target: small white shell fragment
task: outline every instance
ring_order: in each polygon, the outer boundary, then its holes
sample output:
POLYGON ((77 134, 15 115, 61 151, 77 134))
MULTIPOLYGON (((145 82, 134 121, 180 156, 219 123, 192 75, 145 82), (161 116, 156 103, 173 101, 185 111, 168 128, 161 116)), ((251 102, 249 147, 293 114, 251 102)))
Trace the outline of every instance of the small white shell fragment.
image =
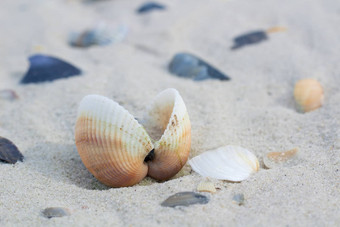
POLYGON ((265 167, 269 169, 281 166, 287 166, 294 163, 292 162, 298 151, 297 147, 296 149, 295 147, 294 149, 282 152, 270 152, 265 155, 264 154, 263 160, 265 167))
POLYGON ((204 180, 200 182, 197 187, 197 191, 202 192, 216 193, 216 189, 214 183, 208 180, 204 180))
POLYGON ((225 146, 217 149, 208 151, 189 160, 189 163, 194 171, 205 177, 209 177, 221 180, 226 180, 235 182, 239 182, 244 180, 248 178, 252 173, 257 172, 259 168, 259 164, 258 160, 255 155, 246 149, 241 147, 235 146, 225 146))

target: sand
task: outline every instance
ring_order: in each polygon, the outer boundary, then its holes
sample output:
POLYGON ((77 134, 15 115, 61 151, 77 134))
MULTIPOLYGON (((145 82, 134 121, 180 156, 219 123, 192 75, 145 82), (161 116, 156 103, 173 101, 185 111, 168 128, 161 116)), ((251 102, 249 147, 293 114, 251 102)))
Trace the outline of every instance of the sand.
POLYGON ((13 165, 0 163, 0 226, 245 226, 340 226, 340 88, 340 45, 340 4, 338 0, 290 0, 284 1, 274 0, 215 0, 159 1, 167 5, 167 10, 138 15, 134 12, 144 1, 111 0, 94 2, 75 0, 44 1, 40 0, 2 0, 0 4, 0 74, 1 80, 0 89, 14 89, 20 98, 14 101, 0 100, 0 135, 13 141, 25 157, 24 162, 13 165), (195 173, 187 166, 175 178, 165 182, 158 182, 148 179, 133 187, 121 188, 108 188, 100 183, 87 171, 77 152, 74 140, 74 129, 79 101, 87 94, 102 94, 117 101, 136 117, 143 116, 148 105, 156 94, 169 87, 177 88, 186 104, 192 124, 192 144, 190 158, 208 150, 227 145, 238 145, 249 149, 259 158, 261 165, 260 171, 241 183, 214 181, 219 190, 214 194, 205 193, 210 199, 208 204, 174 208, 161 207, 160 203, 174 193, 195 190, 202 177, 195 173), (83 70, 84 75, 40 84, 21 85, 19 82, 28 68, 27 58, 34 53, 42 53, 58 57, 70 62, 83 70), (191 52, 206 60, 231 77, 230 81, 208 80, 199 82, 173 76, 167 70, 167 66, 173 55, 183 51, 191 52), (85 49, 73 48, 66 44, 69 32, 92 27, 103 20, 112 27, 123 23, 130 29, 125 41, 107 46, 96 46, 85 49), (322 108, 305 114, 297 112, 293 97, 294 82, 305 77, 319 79, 325 90, 325 102, 322 108), (234 51, 230 50, 234 36, 254 30, 267 29, 274 26, 286 26, 288 31, 270 34, 269 40, 234 51), (288 150, 298 146, 300 162, 293 166, 265 169, 261 158, 268 152, 288 150), (44 208, 57 206, 72 209, 72 214, 66 217, 47 219, 40 213, 44 208), (239 206, 232 202, 232 196, 243 192, 245 199, 244 205, 239 206))

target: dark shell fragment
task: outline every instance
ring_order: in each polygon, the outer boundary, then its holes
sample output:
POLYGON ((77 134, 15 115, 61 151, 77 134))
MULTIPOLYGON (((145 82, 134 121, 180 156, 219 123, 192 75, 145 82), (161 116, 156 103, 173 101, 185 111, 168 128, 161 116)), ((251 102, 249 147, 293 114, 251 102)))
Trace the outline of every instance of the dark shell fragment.
POLYGON ((54 57, 38 54, 29 57, 30 66, 28 71, 24 77, 21 81, 22 84, 37 83, 49 81, 53 81, 57 79, 66 78, 73 76, 79 75, 81 74, 81 70, 70 64, 64 61, 54 57))
POLYGON ((60 207, 51 207, 44 209, 42 212, 43 215, 47 218, 60 217, 67 216, 71 215, 71 213, 69 209, 60 207))
POLYGON ((173 58, 169 65, 169 70, 171 73, 176 75, 180 77, 192 78, 194 80, 217 79, 222 80, 230 80, 230 78, 226 75, 222 73, 212 66, 206 62, 191 54, 185 53, 177 53, 173 58))
POLYGON ((192 192, 181 192, 173 195, 168 198, 163 202, 162 201, 161 206, 167 207, 186 206, 192 205, 195 204, 205 204, 209 202, 209 198, 205 196, 198 193, 192 192))
POLYGON ((138 8, 137 11, 140 14, 146 13, 153 10, 165 10, 166 7, 165 6, 155 2, 147 2, 149 3, 145 3, 138 8))
POLYGON ((232 50, 234 50, 242 47, 248 45, 259 43, 263 41, 268 39, 268 37, 266 31, 256 31, 248 33, 247 33, 234 38, 234 46, 231 47, 232 50))
POLYGON ((0 161, 12 164, 14 164, 18 161, 23 161, 23 156, 15 145, 9 140, 5 138, 1 137, 0 138, 0 161))

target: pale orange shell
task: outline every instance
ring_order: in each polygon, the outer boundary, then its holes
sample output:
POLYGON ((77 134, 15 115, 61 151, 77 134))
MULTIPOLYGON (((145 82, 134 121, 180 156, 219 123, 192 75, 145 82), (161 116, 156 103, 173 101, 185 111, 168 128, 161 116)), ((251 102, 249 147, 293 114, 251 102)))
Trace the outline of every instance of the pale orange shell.
POLYGON ((322 106, 324 98, 324 93, 323 89, 321 85, 317 80, 313 79, 302 79, 304 80, 300 80, 295 84, 294 93, 295 100, 299 107, 303 112, 308 112, 316 109, 322 106))
POLYGON ((176 174, 183 166, 186 162, 189 154, 191 141, 190 124, 189 118, 183 101, 178 92, 174 89, 167 89, 158 95, 154 103, 150 109, 150 115, 145 122, 145 126, 152 131, 154 137, 160 132, 161 138, 153 143, 151 139, 143 126, 138 123, 131 114, 117 103, 107 98, 97 95, 91 95, 84 97, 80 104, 75 132, 75 139, 78 152, 84 164, 88 169, 98 180, 107 185, 113 187, 131 186, 139 182, 148 174, 152 177, 158 180, 165 180, 170 178, 176 174), (149 157, 148 154, 154 154, 149 157))

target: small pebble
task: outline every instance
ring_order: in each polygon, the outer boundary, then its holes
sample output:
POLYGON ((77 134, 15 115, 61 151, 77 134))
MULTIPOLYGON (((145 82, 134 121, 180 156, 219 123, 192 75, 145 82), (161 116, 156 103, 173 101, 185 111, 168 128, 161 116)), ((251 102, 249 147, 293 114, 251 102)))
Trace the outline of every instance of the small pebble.
POLYGON ((7 89, 3 89, 5 90, 0 90, 0 99, 8 100, 9 101, 13 101, 19 98, 15 91, 13 90, 7 89))
POLYGON ((164 5, 154 2, 147 2, 149 3, 145 3, 142 5, 137 9, 137 13, 142 14, 155 10, 165 10, 166 7, 164 5))
POLYGON ((232 199, 234 204, 236 204, 240 206, 244 204, 244 195, 241 193, 237 194, 236 193, 233 197, 233 199, 232 199))
POLYGON ((54 57, 38 54, 37 54, 30 57, 29 58, 30 65, 29 69, 24 77, 21 81, 22 84, 35 83, 39 83, 49 81, 53 81, 57 79, 66 78, 73 76, 80 75, 82 71, 70 64, 64 61, 54 57))
POLYGON ((9 140, 5 138, 1 137, 0 138, 0 161, 12 164, 14 164, 18 161, 23 161, 24 156, 23 156, 15 145, 9 140))
POLYGON ((59 217, 67 216, 71 215, 71 213, 69 209, 60 207, 51 207, 44 209, 42 212, 42 213, 46 218, 50 218, 59 217))
POLYGON ((204 61, 198 58, 193 55, 185 53, 177 53, 173 58, 169 65, 169 71, 173 74, 178 75, 176 76, 190 78, 194 80, 216 79, 223 80, 229 80, 230 78, 222 73, 212 66, 204 61))
POLYGON ((181 192, 173 195, 168 198, 163 202, 162 201, 161 206, 168 207, 185 206, 189 206, 195 204, 205 204, 209 202, 209 201, 208 197, 205 196, 198 193, 190 192, 181 192))

